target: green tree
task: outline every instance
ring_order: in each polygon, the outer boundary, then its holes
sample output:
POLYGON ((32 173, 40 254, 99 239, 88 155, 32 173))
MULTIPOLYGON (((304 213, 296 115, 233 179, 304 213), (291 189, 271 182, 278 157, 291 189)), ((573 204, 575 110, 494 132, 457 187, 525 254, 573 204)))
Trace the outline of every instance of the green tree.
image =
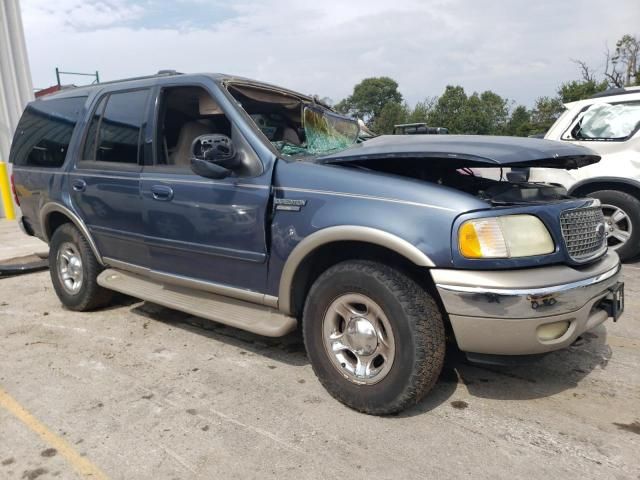
POLYGON ((512 112, 506 126, 505 133, 512 136, 529 136, 532 130, 531 117, 531 113, 524 105, 518 105, 512 112))
POLYGON ((576 101, 588 98, 597 93, 606 90, 608 86, 606 79, 600 82, 593 80, 573 80, 575 81, 565 82, 559 87, 558 94, 562 102, 565 103, 576 101))
POLYGON ((466 128, 464 115, 466 114, 468 99, 463 87, 448 85, 445 89, 444 93, 439 97, 430 116, 430 123, 435 127, 444 127, 449 129, 450 133, 465 133, 466 128))
POLYGON ((489 119, 485 111, 485 107, 478 93, 474 92, 471 96, 468 97, 466 103, 461 111, 459 121, 460 125, 457 129, 457 133, 474 134, 487 134, 490 127, 489 123, 489 119))
POLYGON ((479 94, 474 92, 468 99, 464 115, 464 132, 478 135, 499 135, 504 133, 509 115, 509 101, 494 92, 488 90, 479 94))
POLYGON ((486 91, 479 94, 475 92, 469 97, 461 86, 447 86, 443 95, 439 97, 433 108, 429 113, 428 118, 431 126, 448 128, 451 133, 459 133, 487 135, 504 133, 507 124, 509 109, 509 101, 492 91, 486 91))
POLYGON ((544 96, 537 99, 531 114, 531 119, 532 129, 531 133, 536 134, 544 134, 557 119, 564 109, 561 99, 557 97, 550 97, 544 96))
POLYGON ((430 124, 431 120, 430 118, 435 107, 435 105, 438 99, 437 97, 427 97, 424 101, 417 102, 413 110, 411 110, 407 119, 407 123, 425 123, 430 124))
POLYGON ((335 108, 342 113, 349 114, 362 119, 369 125, 373 125, 377 116, 381 113, 382 109, 389 103, 402 104, 403 98, 398 89, 398 83, 394 80, 388 77, 372 77, 363 80, 355 86, 352 94, 338 103, 335 108))
POLYGON ((398 124, 407 123, 409 115, 409 109, 408 105, 395 102, 392 101, 387 103, 376 117, 372 127, 374 132, 378 134, 393 134, 394 126, 398 124))
POLYGON ((612 55, 607 49, 606 56, 605 76, 612 87, 621 87, 635 85, 640 85, 640 38, 626 33, 621 39, 616 42, 616 47, 612 55))

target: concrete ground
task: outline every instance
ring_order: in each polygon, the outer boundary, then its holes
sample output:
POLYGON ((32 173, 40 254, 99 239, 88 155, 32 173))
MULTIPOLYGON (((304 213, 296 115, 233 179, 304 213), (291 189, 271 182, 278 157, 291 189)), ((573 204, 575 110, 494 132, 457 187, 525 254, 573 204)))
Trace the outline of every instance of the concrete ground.
POLYGON ((22 234, 19 228, 17 221, 11 221, 0 218, 0 263, 4 263, 8 260, 31 255, 48 251, 48 246, 39 239, 22 234))
POLYGON ((108 309, 90 313, 64 311, 53 292, 47 271, 0 280, 0 478, 16 479, 77 478, 147 479, 278 478, 482 478, 534 478, 639 479, 640 471, 640 264, 624 266, 627 300, 626 313, 618 324, 609 321, 568 349, 551 354, 531 366, 480 368, 451 356, 435 389, 420 405, 400 415, 380 418, 359 414, 334 401, 315 380, 298 333, 282 339, 266 339, 122 296, 108 309))

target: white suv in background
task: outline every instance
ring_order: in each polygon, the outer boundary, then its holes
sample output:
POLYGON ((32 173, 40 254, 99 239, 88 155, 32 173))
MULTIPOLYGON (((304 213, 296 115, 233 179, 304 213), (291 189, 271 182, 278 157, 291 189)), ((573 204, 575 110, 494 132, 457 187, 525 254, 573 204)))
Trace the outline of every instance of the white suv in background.
POLYGON ((614 89, 595 95, 589 99, 565 104, 566 110, 548 131, 544 138, 554 140, 569 142, 589 147, 602 157, 601 162, 575 170, 565 170, 534 168, 530 169, 529 180, 535 182, 547 182, 561 184, 574 196, 587 196, 597 198, 601 201, 605 216, 609 247, 615 249, 624 261, 640 254, 640 87, 628 87, 624 89, 614 89))

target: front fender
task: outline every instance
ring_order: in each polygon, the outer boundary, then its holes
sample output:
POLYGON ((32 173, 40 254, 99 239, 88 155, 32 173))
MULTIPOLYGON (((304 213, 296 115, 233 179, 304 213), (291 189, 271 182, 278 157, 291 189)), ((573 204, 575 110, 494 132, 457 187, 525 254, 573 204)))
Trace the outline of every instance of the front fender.
POLYGON ((318 248, 329 243, 344 241, 357 241, 385 247, 405 257, 417 266, 430 267, 436 266, 432 260, 415 246, 403 239, 384 231, 367 227, 342 225, 321 229, 310 235, 296 245, 285 262, 279 284, 279 296, 278 303, 281 309, 290 314, 292 302, 291 295, 294 278, 298 268, 305 258, 318 248))
POLYGON ((297 163, 280 164, 276 167, 274 216, 271 225, 268 294, 279 297, 279 304, 286 308, 296 268, 305 257, 319 246, 341 241, 358 241, 384 247, 396 252, 418 266, 448 268, 452 261, 450 243, 451 230, 455 219, 461 212, 488 206, 476 198, 436 184, 346 168, 297 163))

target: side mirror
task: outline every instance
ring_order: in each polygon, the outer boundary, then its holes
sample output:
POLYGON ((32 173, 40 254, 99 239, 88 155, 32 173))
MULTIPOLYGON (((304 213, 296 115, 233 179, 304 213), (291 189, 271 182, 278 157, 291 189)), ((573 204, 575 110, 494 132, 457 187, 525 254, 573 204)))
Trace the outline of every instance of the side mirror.
POLYGON ((234 170, 241 166, 241 160, 232 143, 230 138, 221 134, 206 134, 198 137, 194 140, 191 146, 191 168, 194 173, 207 178, 218 179, 224 178, 232 174, 234 170))

